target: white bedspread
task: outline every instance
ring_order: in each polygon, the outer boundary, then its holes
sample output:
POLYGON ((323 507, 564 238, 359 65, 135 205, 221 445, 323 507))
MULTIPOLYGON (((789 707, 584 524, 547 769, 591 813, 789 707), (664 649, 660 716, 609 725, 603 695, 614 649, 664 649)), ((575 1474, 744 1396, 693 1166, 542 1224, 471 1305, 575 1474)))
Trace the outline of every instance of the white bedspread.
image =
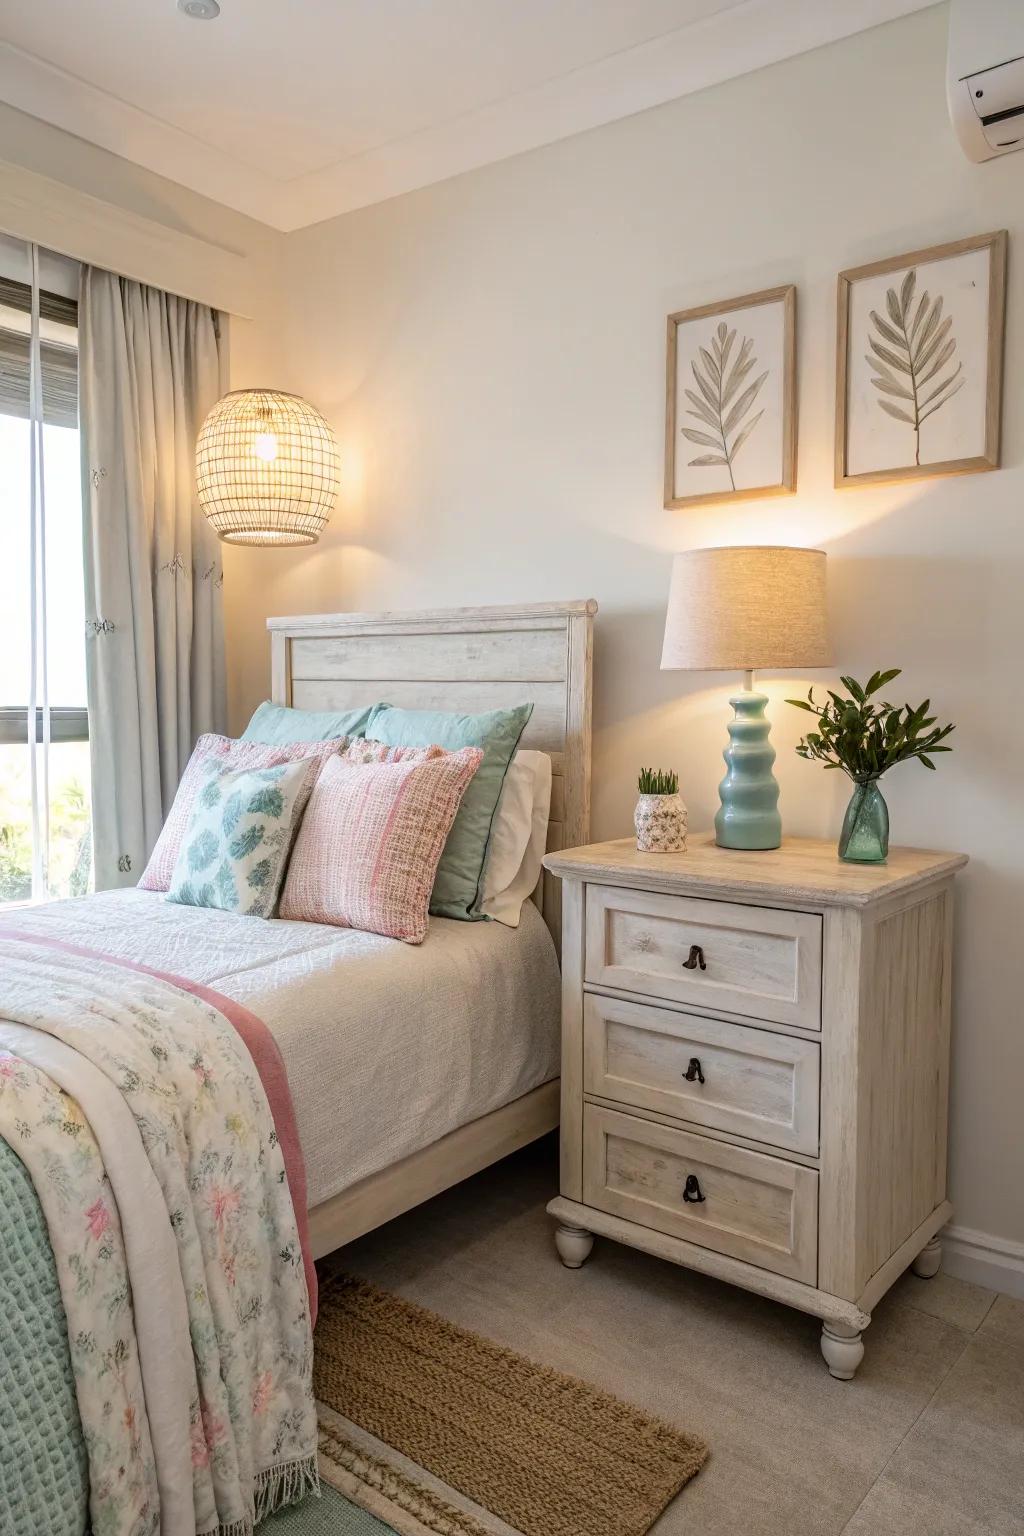
POLYGON ((520 928, 433 918, 425 944, 417 948, 370 934, 312 924, 262 920, 168 903, 157 893, 123 889, 11 913, 4 922, 119 956, 208 985, 252 1010, 271 1029, 285 1058, 307 1170, 311 1206, 556 1076, 559 1069, 559 975, 551 937, 533 903, 526 903, 520 928))

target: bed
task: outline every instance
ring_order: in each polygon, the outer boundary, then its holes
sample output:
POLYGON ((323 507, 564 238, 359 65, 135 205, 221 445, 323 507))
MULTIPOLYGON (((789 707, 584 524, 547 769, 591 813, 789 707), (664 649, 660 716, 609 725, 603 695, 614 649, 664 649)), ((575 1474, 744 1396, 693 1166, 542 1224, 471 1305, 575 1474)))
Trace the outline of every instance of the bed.
MULTIPOLYGON (((318 615, 269 619, 273 702, 311 709, 351 709, 383 699, 401 707, 479 712, 532 699, 535 707, 520 745, 551 755, 553 775, 547 850, 578 846, 588 840, 590 811, 593 601, 436 610, 408 613, 318 615)), ((443 943, 523 953, 526 988, 533 987, 536 1053, 532 1084, 506 1061, 507 1098, 480 1100, 466 1116, 452 1103, 450 1125, 434 1119, 437 1135, 315 1202, 310 1215, 314 1253, 320 1257, 550 1131, 559 1124, 558 1037, 559 992, 557 974, 545 960, 538 922, 530 912, 519 930, 495 932, 499 925, 433 922, 424 956, 443 943)), ((562 941, 560 883, 545 872, 533 900, 559 955, 562 941)), ((525 1022, 531 1005, 522 1006, 522 986, 516 1016, 525 1022)))
MULTIPOLYGON (((544 876, 517 929, 434 918, 422 947, 310 923, 265 922, 167 903, 156 893, 127 889, 5 915, 4 926, 32 946, 42 939, 72 954, 76 945, 209 988, 265 1023, 284 1060, 308 1179, 309 1249, 318 1258, 557 1126, 561 917, 557 885, 544 876)), ((547 846, 554 849, 586 841, 589 815, 592 603, 583 602, 404 614, 307 616, 270 620, 273 700, 302 708, 344 709, 382 700, 405 706, 476 712, 530 699, 536 705, 522 743, 552 757, 553 789, 547 846)), ((35 1530, 42 1512, 55 1535, 85 1530, 82 1435, 74 1410, 74 1391, 54 1309, 39 1308, 18 1348, 38 1351, 40 1391, 19 1399, 9 1378, 0 1390, 0 1425, 7 1437, 0 1460, 0 1484, 26 1477, 35 1504, 11 1530, 35 1530)), ((44 1287, 29 1265, 8 1266, 23 1311, 44 1287)), ((3 1233, 10 1258, 35 1220, 27 1190, 16 1187, 22 1227, 15 1244, 3 1233)))

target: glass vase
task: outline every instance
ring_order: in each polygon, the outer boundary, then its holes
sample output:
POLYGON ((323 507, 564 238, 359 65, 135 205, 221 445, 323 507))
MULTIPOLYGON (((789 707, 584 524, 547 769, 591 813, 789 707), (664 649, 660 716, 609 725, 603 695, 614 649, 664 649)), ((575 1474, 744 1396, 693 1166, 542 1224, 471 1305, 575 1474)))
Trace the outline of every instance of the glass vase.
POLYGON ((888 810, 876 779, 856 784, 844 818, 839 844, 839 858, 851 862, 881 863, 887 860, 889 829, 888 810))

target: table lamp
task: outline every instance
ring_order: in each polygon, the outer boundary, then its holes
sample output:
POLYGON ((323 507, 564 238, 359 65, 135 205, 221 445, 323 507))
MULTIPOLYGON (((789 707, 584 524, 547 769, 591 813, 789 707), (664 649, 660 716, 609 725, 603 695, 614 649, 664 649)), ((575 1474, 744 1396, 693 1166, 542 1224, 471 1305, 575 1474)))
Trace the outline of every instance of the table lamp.
POLYGON ((661 666, 663 670, 744 671, 744 692, 729 699, 735 714, 728 726, 730 741, 723 754, 728 769, 720 785, 720 807, 715 818, 716 843, 731 849, 760 850, 777 848, 781 841, 781 819, 778 809, 779 787, 772 770, 776 754, 768 739, 770 726, 764 712, 769 699, 753 689, 754 670, 828 666, 830 658, 826 626, 825 551, 781 546, 737 546, 695 550, 675 555, 667 610, 661 666))

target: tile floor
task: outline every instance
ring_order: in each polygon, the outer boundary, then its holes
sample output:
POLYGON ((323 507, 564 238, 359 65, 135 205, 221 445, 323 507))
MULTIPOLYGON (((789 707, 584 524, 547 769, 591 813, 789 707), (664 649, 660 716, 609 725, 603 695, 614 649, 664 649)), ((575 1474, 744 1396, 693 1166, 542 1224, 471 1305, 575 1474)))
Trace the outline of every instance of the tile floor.
POLYGON ((556 1259, 544 1206, 557 1184, 555 1146, 549 1138, 353 1244, 343 1255, 343 1267, 553 1366, 582 1377, 706 1437, 712 1460, 658 1520, 652 1536, 964 1536, 1024 1536, 1024 1304, 940 1274, 928 1282, 906 1274, 880 1305, 865 1336, 867 1354, 854 1383, 833 1381, 820 1357, 815 1319, 601 1239, 583 1270, 567 1272, 556 1259))

